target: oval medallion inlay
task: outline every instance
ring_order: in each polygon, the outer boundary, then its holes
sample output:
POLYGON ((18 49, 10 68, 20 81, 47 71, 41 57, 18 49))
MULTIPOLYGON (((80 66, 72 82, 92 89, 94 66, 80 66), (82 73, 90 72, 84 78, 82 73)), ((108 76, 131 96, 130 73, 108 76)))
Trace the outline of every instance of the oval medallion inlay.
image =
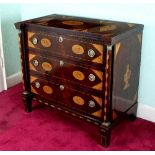
POLYGON ((41 39, 41 44, 43 47, 47 47, 46 48, 51 46, 51 41, 49 39, 45 38, 41 39))
POLYGON ((83 25, 83 22, 79 21, 73 21, 69 20, 67 21, 63 21, 62 24, 74 26, 75 25, 83 25))
POLYGON ((51 64, 47 62, 43 62, 42 64, 42 68, 46 71, 51 71, 52 69, 52 65, 51 64))
POLYGON ((100 28, 100 32, 102 32, 114 30, 116 29, 116 25, 109 25, 105 26, 101 26, 100 28))
POLYGON ((45 85, 44 87, 43 85, 43 91, 48 94, 52 94, 53 92, 52 88, 49 86, 45 85))
POLYGON ((83 99, 79 96, 74 96, 73 99, 74 103, 78 104, 79 105, 84 105, 84 99, 83 99))
POLYGON ((84 80, 85 76, 84 75, 81 71, 73 71, 73 75, 75 79, 80 80, 84 80))
POLYGON ((84 53, 84 48, 80 45, 73 45, 72 48, 73 53, 75 54, 79 54, 79 55, 84 53))

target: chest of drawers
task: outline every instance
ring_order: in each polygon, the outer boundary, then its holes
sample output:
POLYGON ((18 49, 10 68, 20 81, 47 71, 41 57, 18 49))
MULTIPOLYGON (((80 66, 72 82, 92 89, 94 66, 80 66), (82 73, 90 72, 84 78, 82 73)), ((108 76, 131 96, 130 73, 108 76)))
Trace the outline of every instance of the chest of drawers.
POLYGON ((99 126, 101 135, 101 144, 104 146, 108 146, 110 142, 110 133, 115 125, 125 116, 136 116, 137 106, 137 101, 139 77, 140 61, 142 38, 143 25, 130 23, 103 20, 60 15, 53 14, 48 16, 20 22, 16 23, 15 25, 19 33, 19 45, 20 49, 23 78, 23 99, 26 112, 31 112, 32 100, 36 100, 49 106, 91 122, 99 126))

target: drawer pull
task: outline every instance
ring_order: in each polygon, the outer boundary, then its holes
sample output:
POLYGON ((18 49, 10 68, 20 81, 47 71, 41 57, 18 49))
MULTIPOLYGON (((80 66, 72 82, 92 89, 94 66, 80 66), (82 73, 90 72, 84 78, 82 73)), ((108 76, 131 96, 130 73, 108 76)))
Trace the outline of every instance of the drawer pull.
POLYGON ((95 81, 95 75, 91 74, 89 74, 89 78, 88 76, 89 81, 95 81))
POLYGON ((63 42, 63 37, 61 36, 60 35, 59 40, 60 43, 63 42))
POLYGON ((95 51, 91 49, 89 49, 88 52, 88 56, 92 58, 95 56, 95 51))
POLYGON ((38 39, 37 38, 33 38, 32 42, 35 46, 38 42, 38 39))
POLYGON ((40 83, 39 82, 35 82, 35 86, 36 88, 40 88, 40 83))
POLYGON ((38 60, 33 60, 33 64, 34 66, 38 66, 39 64, 38 60))
POLYGON ((89 102, 89 107, 93 108, 94 106, 95 108, 95 102, 91 100, 89 102))
POLYGON ((60 60, 60 66, 62 67, 64 65, 64 61, 60 60))
POLYGON ((60 90, 64 90, 64 85, 60 85, 60 90))

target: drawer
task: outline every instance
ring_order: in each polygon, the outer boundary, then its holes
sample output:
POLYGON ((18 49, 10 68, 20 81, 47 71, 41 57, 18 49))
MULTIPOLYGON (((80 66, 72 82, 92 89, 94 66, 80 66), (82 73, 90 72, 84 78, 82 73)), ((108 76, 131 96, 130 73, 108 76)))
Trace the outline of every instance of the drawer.
POLYGON ((89 87, 96 90, 102 90, 103 80, 103 71, 90 68, 86 68, 74 63, 74 64, 68 61, 62 59, 54 58, 48 58, 37 55, 31 54, 29 54, 29 58, 30 72, 33 71, 39 72, 48 76, 50 76, 51 80, 52 80, 53 77, 57 77, 63 79, 68 80, 72 82, 77 83, 80 85, 84 86, 89 87))
POLYGON ((105 56, 104 47, 103 45, 89 42, 90 43, 82 41, 73 39, 74 38, 68 38, 60 36, 48 35, 44 33, 38 32, 28 32, 28 46, 31 50, 31 48, 35 49, 42 50, 42 54, 48 54, 61 55, 59 56, 74 58, 82 60, 91 62, 93 63, 102 64, 105 56))
POLYGON ((102 110, 102 100, 104 100, 100 97, 84 93, 84 92, 76 90, 69 86, 68 86, 64 83, 57 83, 43 79, 39 77, 39 78, 36 76, 30 76, 31 90, 31 92, 37 95, 41 96, 46 99, 50 100, 67 107, 80 112, 91 115, 91 116, 101 118, 102 110))

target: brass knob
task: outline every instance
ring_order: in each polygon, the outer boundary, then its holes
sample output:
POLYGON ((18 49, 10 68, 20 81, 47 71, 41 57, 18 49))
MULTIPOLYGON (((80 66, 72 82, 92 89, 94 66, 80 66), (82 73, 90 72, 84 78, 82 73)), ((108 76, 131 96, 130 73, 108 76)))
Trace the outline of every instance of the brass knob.
POLYGON ((32 42, 35 46, 38 42, 38 39, 37 38, 33 38, 32 42))
POLYGON ((60 87, 60 90, 64 90, 64 85, 60 85, 59 89, 60 87))
POLYGON ((95 56, 95 51, 91 49, 89 49, 88 52, 88 56, 92 58, 95 56))
POLYGON ((90 100, 88 104, 90 108, 91 106, 91 108, 95 107, 95 102, 91 100, 90 100))
POLYGON ((59 38, 59 42, 63 42, 63 37, 61 35, 59 38))
POLYGON ((91 74, 89 74, 89 78, 88 76, 89 81, 95 81, 95 75, 91 74))
POLYGON ((39 64, 38 60, 33 60, 33 64, 34 66, 38 66, 39 64))
POLYGON ((40 83, 39 82, 35 82, 35 86, 36 88, 40 88, 40 83))
POLYGON ((64 61, 62 60, 60 60, 60 66, 62 67, 64 65, 64 61))
POLYGON ((20 34, 21 34, 21 30, 17 29, 17 33, 20 34))

